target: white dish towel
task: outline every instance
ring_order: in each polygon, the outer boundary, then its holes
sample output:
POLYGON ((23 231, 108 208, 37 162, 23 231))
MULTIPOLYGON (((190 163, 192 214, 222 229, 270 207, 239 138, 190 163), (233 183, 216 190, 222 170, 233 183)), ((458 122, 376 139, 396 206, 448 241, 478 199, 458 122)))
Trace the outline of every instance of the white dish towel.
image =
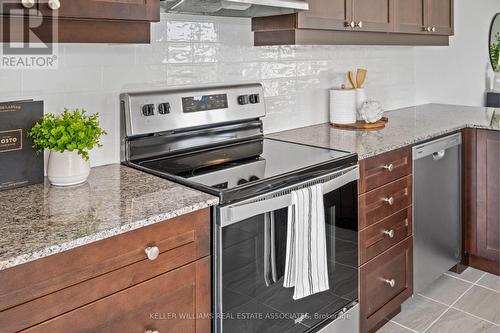
POLYGON ((284 287, 295 287, 293 298, 295 300, 309 296, 329 289, 326 240, 324 209, 322 184, 319 184, 292 192, 292 204, 289 208, 288 217, 287 242, 285 268, 284 287))

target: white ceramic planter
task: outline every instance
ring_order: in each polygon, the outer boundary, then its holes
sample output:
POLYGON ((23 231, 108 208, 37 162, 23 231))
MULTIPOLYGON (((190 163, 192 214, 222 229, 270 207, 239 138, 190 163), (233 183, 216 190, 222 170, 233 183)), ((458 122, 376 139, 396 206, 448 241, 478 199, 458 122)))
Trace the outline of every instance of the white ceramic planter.
POLYGON ((62 153, 50 151, 48 162, 47 174, 48 178, 52 185, 59 186, 69 186, 84 183, 87 179, 90 173, 90 163, 82 158, 76 151, 66 151, 62 153))

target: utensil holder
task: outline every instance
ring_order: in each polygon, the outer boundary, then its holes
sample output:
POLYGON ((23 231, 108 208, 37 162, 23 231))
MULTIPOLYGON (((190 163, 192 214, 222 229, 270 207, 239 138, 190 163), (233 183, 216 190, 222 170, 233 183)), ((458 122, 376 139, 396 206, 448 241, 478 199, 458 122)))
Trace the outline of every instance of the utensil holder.
POLYGON ((330 90, 330 123, 335 124, 351 124, 356 122, 357 113, 357 109, 356 100, 357 93, 355 89, 348 89, 338 90, 332 89, 334 90, 330 90))

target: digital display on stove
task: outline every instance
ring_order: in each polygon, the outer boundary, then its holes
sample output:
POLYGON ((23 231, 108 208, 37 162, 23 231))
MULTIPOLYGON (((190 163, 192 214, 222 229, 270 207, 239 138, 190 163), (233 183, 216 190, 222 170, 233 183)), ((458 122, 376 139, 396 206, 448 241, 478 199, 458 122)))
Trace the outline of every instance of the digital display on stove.
POLYGON ((216 95, 205 95, 186 97, 182 97, 182 102, 183 112, 186 113, 206 111, 220 109, 224 109, 228 108, 228 101, 227 94, 218 94, 216 95))

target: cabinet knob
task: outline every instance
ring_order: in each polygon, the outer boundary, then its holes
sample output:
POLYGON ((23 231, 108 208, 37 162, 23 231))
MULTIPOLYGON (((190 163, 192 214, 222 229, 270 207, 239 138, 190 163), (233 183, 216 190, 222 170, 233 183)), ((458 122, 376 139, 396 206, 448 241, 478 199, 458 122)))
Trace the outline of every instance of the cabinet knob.
POLYGON ((21 2, 23 6, 23 7, 28 8, 32 8, 35 4, 35 0, 22 0, 22 2, 21 2))
POLYGON ((53 10, 57 10, 59 9, 61 5, 59 0, 49 0, 48 3, 49 8, 53 10))
POLYGON ((158 247, 157 246, 153 246, 151 247, 147 247, 145 250, 146 256, 147 254, 148 259, 152 261, 157 259, 158 257, 160 252, 158 247))
POLYGON ((436 28, 434 25, 431 30, 432 32, 436 32, 436 28))
POLYGON ((390 172, 392 172, 394 170, 394 166, 392 163, 388 165, 384 165, 383 168, 390 172))
POLYGON ((364 22, 360 21, 354 25, 356 26, 354 27, 363 28, 363 23, 364 22))
POLYGON ((383 234, 387 235, 388 237, 392 239, 393 238, 394 238, 395 233, 393 229, 389 230, 383 230, 383 234))
POLYGON ((355 28, 356 26, 355 22, 353 21, 349 22, 345 22, 345 27, 355 28))
POLYGON ((394 287, 396 283, 395 279, 384 279, 383 281, 386 283, 392 288, 394 287))
POLYGON ((424 31, 431 32, 432 30, 432 29, 429 25, 428 27, 424 27, 424 31))
POLYGON ((383 198, 383 201, 389 204, 389 205, 393 205, 395 200, 394 197, 391 197, 387 198, 383 198))
POLYGON ((161 333, 159 331, 155 330, 148 330, 144 333, 161 333))

